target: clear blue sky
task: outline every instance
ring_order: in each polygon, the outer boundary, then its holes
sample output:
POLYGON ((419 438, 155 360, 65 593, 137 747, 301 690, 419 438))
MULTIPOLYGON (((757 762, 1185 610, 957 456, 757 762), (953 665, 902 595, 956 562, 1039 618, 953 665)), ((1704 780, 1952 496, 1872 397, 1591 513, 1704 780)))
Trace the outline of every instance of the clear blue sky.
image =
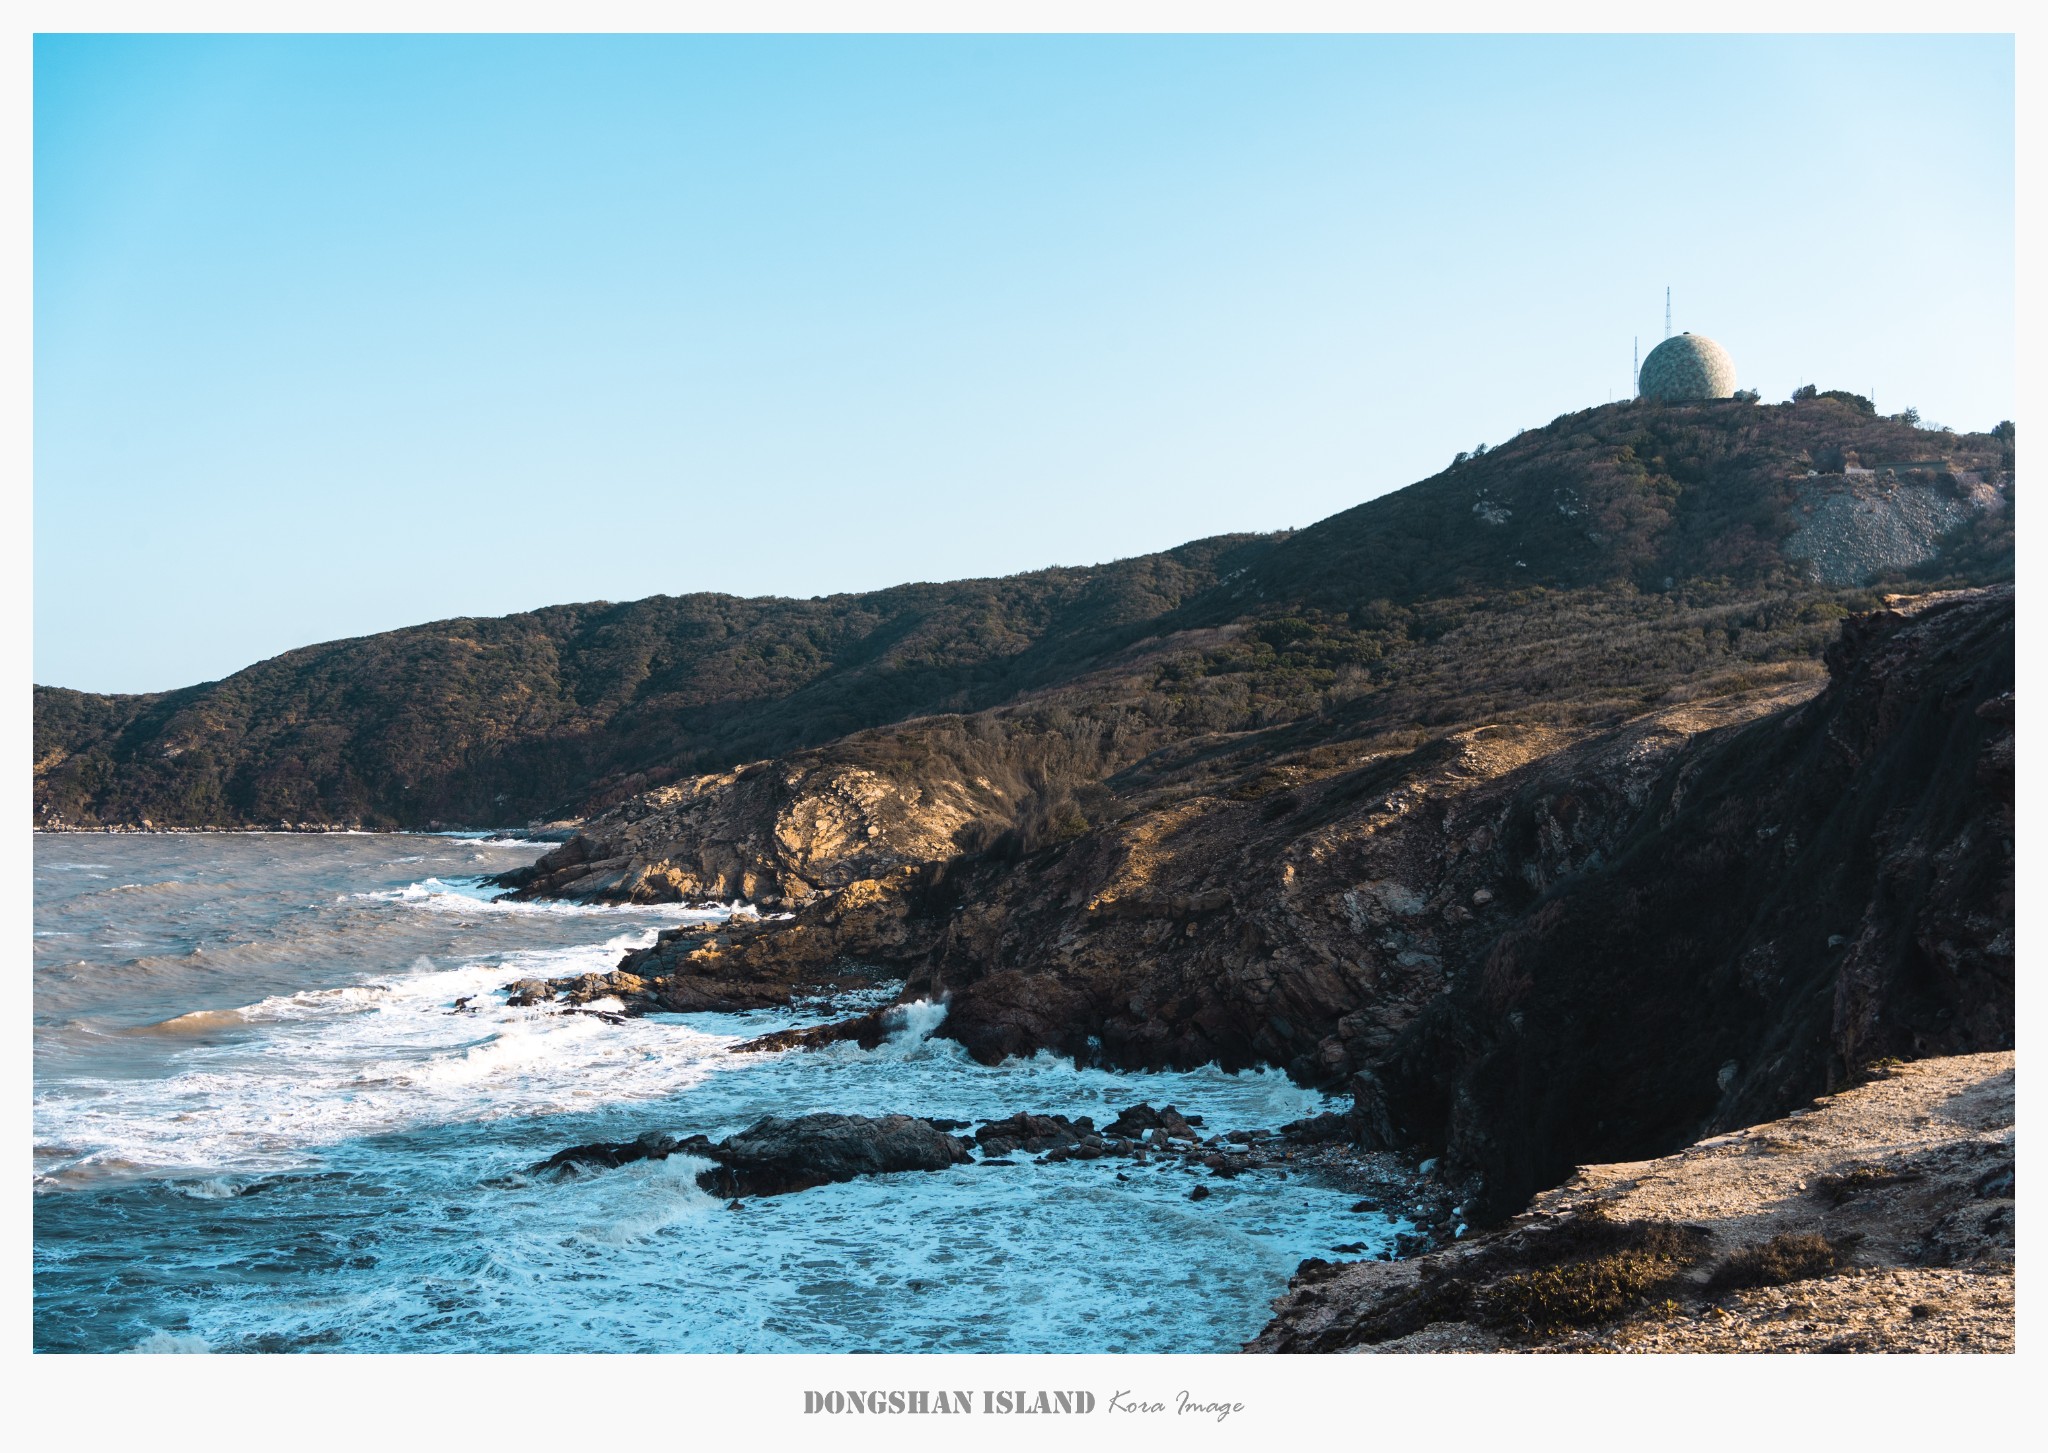
POLYGON ((93 690, 151 690, 215 678, 289 647, 457 615, 699 590, 800 596, 1120 558, 1220 532, 1299 526, 1436 471, 1458 450, 1628 392, 1631 337, 1655 344, 1669 283, 1678 326, 1717 337, 1767 400, 1811 380, 1960 428, 1984 428, 2014 412, 2014 54, 2009 39, 42 38, 35 49, 35 679, 93 690))

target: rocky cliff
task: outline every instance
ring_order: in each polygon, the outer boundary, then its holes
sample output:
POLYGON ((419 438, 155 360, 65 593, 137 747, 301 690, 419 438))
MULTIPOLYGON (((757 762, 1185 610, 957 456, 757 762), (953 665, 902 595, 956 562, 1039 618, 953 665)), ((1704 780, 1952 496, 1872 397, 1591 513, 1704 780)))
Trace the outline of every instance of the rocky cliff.
POLYGON ((1844 1082, 1878 1060, 2011 1047, 2014 1033, 2013 595, 2003 589, 1960 594, 1852 620, 1829 655, 1831 686, 1806 704, 1701 738, 1656 774, 1640 809, 1579 872, 1559 882, 1470 961, 1468 972, 1376 1066, 1360 1097, 1395 1135, 1432 1145, 1475 1175, 1481 1212, 1500 1215, 1584 1161, 1636 1158, 1719 1128, 1760 1120, 1844 1082))
POLYGON ((1111 774, 1118 794, 1100 822, 1036 850, 962 852, 920 865, 857 848, 814 886, 788 923, 672 934, 629 965, 644 1007, 735 1007, 843 981, 857 965, 905 976, 905 995, 947 998, 946 1031, 984 1059, 1043 1049, 1130 1067, 1279 1064, 1303 1081, 1353 1092, 1358 1139, 1441 1158, 1476 1218, 1506 1214, 1579 1163, 1657 1153, 1720 1127, 1768 1117, 1887 1058, 2009 1047, 2013 1033, 2013 592, 1998 587, 1908 600, 1849 620, 1827 654, 1828 683, 1797 681, 1640 715, 1598 731, 1532 724, 1468 727, 1411 750, 1369 751, 1328 743, 1210 776, 1200 760, 1111 774))

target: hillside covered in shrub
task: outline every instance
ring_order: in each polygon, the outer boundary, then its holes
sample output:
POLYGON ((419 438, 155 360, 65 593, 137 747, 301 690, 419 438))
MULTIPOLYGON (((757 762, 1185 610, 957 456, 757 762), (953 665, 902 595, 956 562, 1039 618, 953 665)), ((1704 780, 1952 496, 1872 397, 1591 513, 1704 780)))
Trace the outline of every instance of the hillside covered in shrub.
POLYGON ((1841 619, 1891 590, 1994 583, 2012 576, 2013 430, 1961 435, 1877 416, 1840 394, 1787 403, 1617 404, 1576 412, 1292 535, 1220 537, 1113 564, 805 600, 696 595, 560 606, 503 618, 454 620, 296 650, 217 681, 162 694, 105 697, 40 685, 35 690, 35 813, 38 826, 352 824, 368 827, 505 826, 597 813, 664 785, 810 749, 903 772, 940 751, 964 777, 1013 782, 964 838, 978 848, 1010 831, 1024 844, 1084 826, 1110 775, 1279 758, 1337 740, 1413 747, 1463 723, 1497 719, 1586 725, 1686 700, 1819 676, 1819 653, 1841 619), (1876 507, 1904 493, 1941 507, 1914 517, 1958 522, 1909 546, 1912 564, 1829 584, 1798 551, 1817 481, 1876 507))

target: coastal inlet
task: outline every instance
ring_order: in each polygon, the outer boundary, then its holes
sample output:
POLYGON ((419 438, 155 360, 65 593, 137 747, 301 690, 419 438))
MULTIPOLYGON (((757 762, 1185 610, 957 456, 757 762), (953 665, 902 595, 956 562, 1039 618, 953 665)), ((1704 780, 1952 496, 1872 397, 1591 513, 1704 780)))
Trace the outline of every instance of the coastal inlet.
POLYGON ((844 1042, 806 1051, 734 1047, 887 1002, 892 984, 795 1009, 622 1018, 611 1004, 512 1003, 517 983, 606 971, 662 928, 752 911, 731 906, 593 907, 495 902, 480 880, 532 860, 543 844, 434 835, 40 835, 35 845, 35 1344, 39 1351, 1231 1351, 1255 1335, 1305 1258, 1390 1254, 1408 1221, 1274 1133, 1335 1107, 1274 1072, 1119 1074, 1041 1055, 984 1067, 934 1031, 944 1006, 904 1005, 875 1049, 844 1042), (757 1179, 706 1189, 763 1139, 763 1120, 857 1127, 909 1116, 946 1144, 943 1169, 897 1169, 886 1159, 771 1195, 757 1179))

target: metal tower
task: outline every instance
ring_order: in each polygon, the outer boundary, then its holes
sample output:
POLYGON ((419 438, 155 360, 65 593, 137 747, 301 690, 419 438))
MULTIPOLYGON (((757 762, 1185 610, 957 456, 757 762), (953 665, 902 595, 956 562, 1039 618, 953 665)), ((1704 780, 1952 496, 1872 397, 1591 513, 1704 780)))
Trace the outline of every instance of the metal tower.
POLYGON ((1639 336, 1632 340, 1632 374, 1631 397, 1639 396, 1640 349, 1639 351, 1639 336))
POLYGON ((1671 289, 1667 285, 1664 334, 1664 338, 1668 340, 1671 335, 1671 289))

